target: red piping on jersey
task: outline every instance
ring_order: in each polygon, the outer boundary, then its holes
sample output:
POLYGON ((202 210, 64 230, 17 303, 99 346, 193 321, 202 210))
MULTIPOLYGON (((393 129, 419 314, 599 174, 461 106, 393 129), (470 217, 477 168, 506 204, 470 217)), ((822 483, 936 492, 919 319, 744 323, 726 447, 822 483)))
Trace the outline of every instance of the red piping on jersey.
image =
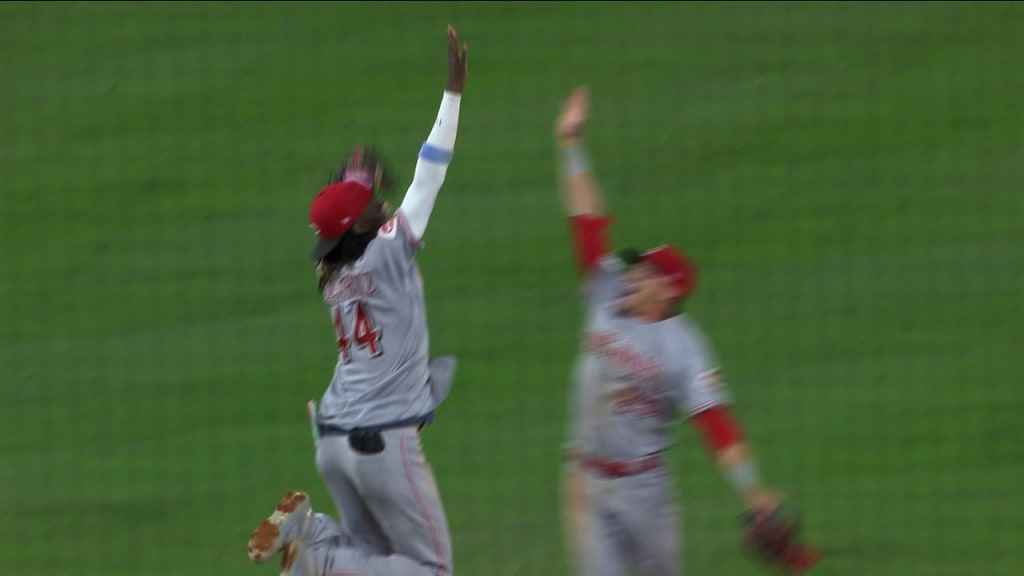
POLYGON ((439 537, 439 532, 433 519, 430 514, 430 510, 425 503, 413 473, 410 461, 407 443, 407 438, 403 436, 400 443, 403 465, 409 484, 424 520, 427 525, 435 549, 436 559, 439 566, 439 573, 444 574, 449 574, 448 563, 444 548, 439 537))
POLYGON ((707 447, 713 453, 723 450, 745 439, 739 423, 726 406, 718 405, 703 411, 694 416, 691 420, 693 424, 701 433, 707 447))
POLYGON ((573 240, 576 253, 577 263, 581 272, 585 274, 591 270, 610 249, 610 245, 605 229, 614 220, 609 217, 590 214, 582 214, 569 217, 573 235, 573 240))

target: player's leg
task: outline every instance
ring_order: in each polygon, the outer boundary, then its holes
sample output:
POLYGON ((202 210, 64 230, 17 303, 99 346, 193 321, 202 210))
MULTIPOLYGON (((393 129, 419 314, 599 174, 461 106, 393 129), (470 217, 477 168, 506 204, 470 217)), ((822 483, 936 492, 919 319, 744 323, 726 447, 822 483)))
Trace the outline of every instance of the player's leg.
POLYGON ((250 559, 257 563, 264 563, 280 553, 281 576, 323 576, 323 561, 309 551, 315 547, 325 550, 347 546, 350 540, 333 519, 325 515, 314 512, 308 494, 301 491, 289 491, 278 503, 269 516, 262 520, 249 537, 248 552, 250 559))
POLYGON ((392 553, 391 546, 373 515, 358 492, 350 477, 350 472, 354 458, 346 436, 324 436, 318 441, 316 462, 318 470, 327 487, 340 514, 342 530, 348 534, 351 539, 352 546, 377 555, 388 555, 392 553))
POLYGON ((676 576, 681 573, 679 563, 681 540, 679 511, 667 468, 661 468, 625 479, 623 497, 630 501, 630 506, 624 509, 626 521, 633 544, 637 552, 638 576, 676 576))
POLYGON ((582 475, 571 461, 562 467, 561 498, 561 511, 563 531, 563 540, 567 555, 569 574, 581 574, 581 557, 584 544, 583 539, 588 518, 588 511, 586 506, 582 475))
POLYGON ((435 576, 436 572, 409 558, 397 555, 375 555, 359 548, 344 546, 326 540, 302 548, 300 557, 296 559, 297 570, 293 570, 288 576, 435 576))
POLYGON ((309 535, 312 511, 308 495, 300 491, 289 491, 281 499, 269 515, 257 525, 256 529, 251 532, 248 542, 248 555, 253 562, 264 563, 294 541, 305 539, 309 535))
POLYGON ((433 575, 447 575, 452 573, 453 560, 449 529, 442 501, 433 472, 425 457, 418 432, 415 426, 383 432, 384 450, 376 455, 362 456, 355 481, 369 508, 378 520, 396 555, 407 557, 424 567, 433 575))
POLYGON ((436 576, 437 571, 409 558, 395 555, 376 555, 352 546, 350 538, 331 517, 314 511, 308 495, 302 492, 289 492, 251 534, 249 542, 249 556, 255 562, 262 563, 280 555, 281 576, 436 576))
POLYGON ((568 548, 571 552, 571 573, 580 576, 625 576, 629 565, 630 551, 615 509, 613 481, 598 478, 572 464, 567 464, 563 470, 562 510, 568 548))

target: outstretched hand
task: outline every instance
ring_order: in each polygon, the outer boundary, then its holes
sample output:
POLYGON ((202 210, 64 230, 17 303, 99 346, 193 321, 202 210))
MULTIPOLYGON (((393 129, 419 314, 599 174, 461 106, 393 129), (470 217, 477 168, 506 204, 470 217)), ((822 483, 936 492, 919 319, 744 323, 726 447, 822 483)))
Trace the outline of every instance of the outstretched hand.
POLYGON ((561 113, 556 122, 555 127, 556 136, 563 145, 572 145, 580 139, 588 119, 589 107, 589 85, 585 85, 575 88, 564 102, 561 113))
POLYGON ((769 511, 754 509, 747 510, 741 517, 742 535, 740 545, 757 560, 772 567, 781 569, 788 574, 802 574, 819 562, 822 553, 815 547, 803 541, 801 537, 802 521, 798 514, 781 506, 777 506, 769 511))
POLYGON ((450 92, 461 94, 464 88, 467 72, 467 52, 468 48, 465 43, 460 44, 457 33, 453 26, 448 25, 448 81, 446 90, 450 92))
POLYGON ((766 488, 761 488, 746 496, 748 500, 747 504, 750 508, 763 513, 768 513, 783 505, 787 499, 786 495, 774 489, 766 488))

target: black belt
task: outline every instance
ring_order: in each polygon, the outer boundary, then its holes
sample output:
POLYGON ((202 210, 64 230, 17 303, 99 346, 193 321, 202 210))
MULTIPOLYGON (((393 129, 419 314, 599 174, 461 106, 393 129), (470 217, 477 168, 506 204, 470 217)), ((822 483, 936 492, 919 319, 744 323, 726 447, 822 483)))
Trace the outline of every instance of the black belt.
POLYGON ((407 427, 417 425, 421 428, 425 425, 433 422, 434 418, 434 412, 432 411, 425 415, 399 420, 382 424, 348 429, 335 426, 320 424, 318 428, 320 436, 338 435, 342 436, 349 435, 365 435, 376 434, 388 430, 407 427))

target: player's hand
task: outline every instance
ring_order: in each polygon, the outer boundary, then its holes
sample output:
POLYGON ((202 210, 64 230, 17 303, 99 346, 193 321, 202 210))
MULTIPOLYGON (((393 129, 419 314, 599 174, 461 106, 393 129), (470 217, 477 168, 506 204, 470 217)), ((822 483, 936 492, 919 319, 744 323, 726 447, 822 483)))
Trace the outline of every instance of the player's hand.
POLYGON ((777 509, 782 505, 786 498, 782 493, 769 489, 763 488, 753 492, 747 496, 747 502, 749 509, 761 513, 767 514, 777 509))
POLYGON ((582 138, 582 134, 588 119, 589 107, 589 85, 583 85, 574 89, 564 103, 561 112, 555 124, 555 134, 563 146, 570 146, 576 144, 582 138))
POLYGON ((467 72, 467 52, 468 48, 465 43, 460 44, 457 33, 453 26, 448 25, 448 81, 446 90, 454 93, 461 94, 464 88, 467 72))
POLYGON ((741 515, 742 536, 739 544, 758 561, 789 574, 803 574, 820 561, 821 553, 817 548, 801 540, 802 522, 798 513, 782 500, 782 496, 771 492, 764 492, 755 503, 741 515))

